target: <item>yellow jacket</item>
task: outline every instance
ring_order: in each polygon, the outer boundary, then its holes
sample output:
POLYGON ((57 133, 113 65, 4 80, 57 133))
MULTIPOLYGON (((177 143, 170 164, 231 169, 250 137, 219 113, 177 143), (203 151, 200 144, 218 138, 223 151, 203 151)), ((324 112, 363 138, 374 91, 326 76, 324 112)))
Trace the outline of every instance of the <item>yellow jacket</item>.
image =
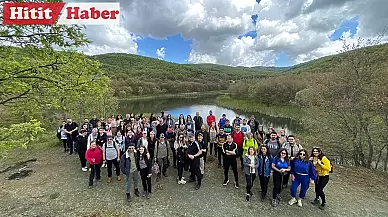
POLYGON ((316 159, 313 160, 313 163, 315 168, 317 172, 318 177, 319 176, 323 176, 328 175, 331 169, 331 165, 329 160, 328 158, 324 156, 321 161, 322 161, 322 165, 319 165, 316 159))

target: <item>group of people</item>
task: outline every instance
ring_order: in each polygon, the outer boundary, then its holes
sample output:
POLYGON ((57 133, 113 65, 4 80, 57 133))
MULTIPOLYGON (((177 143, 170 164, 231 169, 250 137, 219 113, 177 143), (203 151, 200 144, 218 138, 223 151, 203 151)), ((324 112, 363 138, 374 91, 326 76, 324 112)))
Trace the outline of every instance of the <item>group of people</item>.
POLYGON ((310 153, 296 142, 295 136, 291 135, 286 136, 285 130, 281 129, 278 134, 271 126, 266 133, 263 128, 252 115, 249 120, 240 118, 237 114, 232 122, 223 114, 219 121, 210 110, 208 116, 204 120, 197 111, 195 117, 180 115, 176 121, 170 115, 163 112, 156 118, 153 113, 148 117, 128 113, 124 119, 121 115, 109 117, 106 121, 102 118, 85 119, 81 127, 70 119, 62 123, 57 132, 57 137, 63 141, 64 151, 70 154, 77 152, 81 162, 81 171, 90 171, 89 184, 90 189, 101 180, 101 167, 107 167, 108 183, 112 182, 112 169, 116 171, 117 181, 121 181, 121 174, 125 174, 126 190, 126 199, 131 202, 131 185, 133 184, 135 195, 139 197, 138 180, 140 175, 143 188, 142 196, 149 198, 152 191, 151 184, 152 173, 157 175, 156 181, 167 175, 168 168, 172 165, 177 171, 177 184, 187 184, 183 176, 184 171, 190 171, 189 182, 196 182, 195 189, 200 189, 205 169, 207 155, 213 155, 217 158, 219 168, 223 164, 224 172, 223 186, 229 185, 229 170, 232 169, 234 177, 234 187, 239 189, 238 161, 245 175, 246 187, 246 200, 250 201, 253 194, 252 189, 255 179, 259 179, 261 190, 261 200, 264 201, 267 195, 268 184, 271 176, 273 181, 272 205, 275 207, 279 204, 281 191, 288 186, 291 176, 291 198, 287 204, 291 205, 296 204, 301 207, 310 184, 315 183, 316 199, 311 203, 319 205, 320 209, 324 209, 326 204, 324 189, 329 180, 329 175, 332 170, 332 165, 319 147, 314 147, 310 153), (297 190, 300 185, 300 191, 297 198, 297 190))

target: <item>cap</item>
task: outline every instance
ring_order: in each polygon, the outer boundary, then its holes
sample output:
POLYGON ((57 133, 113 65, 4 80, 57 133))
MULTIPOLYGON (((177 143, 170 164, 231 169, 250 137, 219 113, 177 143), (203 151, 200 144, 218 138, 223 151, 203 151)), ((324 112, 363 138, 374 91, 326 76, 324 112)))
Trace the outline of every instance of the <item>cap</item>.
POLYGON ((172 128, 172 125, 168 125, 168 128, 172 128))
POLYGON ((160 134, 160 138, 165 138, 165 136, 162 132, 162 134, 160 134))
POLYGON ((194 134, 193 133, 189 133, 188 135, 189 139, 190 137, 194 137, 194 134))
POLYGON ((199 136, 203 137, 203 134, 202 133, 198 133, 198 137, 199 136))

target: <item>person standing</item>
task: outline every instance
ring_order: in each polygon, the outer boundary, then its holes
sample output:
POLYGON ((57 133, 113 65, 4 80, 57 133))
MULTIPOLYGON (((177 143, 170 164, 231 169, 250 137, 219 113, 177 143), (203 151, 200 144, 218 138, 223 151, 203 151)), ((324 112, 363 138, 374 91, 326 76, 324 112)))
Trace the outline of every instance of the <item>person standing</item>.
POLYGON ((57 132, 58 138, 62 141, 64 149, 65 154, 69 149, 69 147, 67 141, 68 136, 67 135, 65 127, 66 126, 66 122, 64 120, 62 124, 58 129, 57 132))
POLYGON ((210 155, 212 155, 214 148, 214 153, 216 157, 217 155, 217 139, 218 129, 215 121, 210 124, 212 125, 209 125, 209 137, 210 155))
POLYGON ((126 177, 125 182, 126 180, 126 198, 129 203, 131 200, 131 185, 133 180, 134 192, 137 197, 141 196, 140 195, 138 188, 138 172, 136 164, 136 155, 135 144, 131 143, 125 153, 125 154, 121 156, 120 164, 120 168, 122 172, 126 177))
POLYGON ((104 153, 103 157, 105 162, 106 162, 108 170, 108 181, 106 182, 111 183, 112 181, 112 166, 114 165, 116 169, 117 180, 121 182, 120 171, 119 163, 120 159, 120 151, 116 145, 113 141, 113 139, 110 135, 107 140, 107 143, 103 144, 103 146, 102 148, 104 153))
POLYGON ((275 157, 278 151, 282 148, 281 144, 277 138, 277 133, 274 131, 273 130, 270 134, 270 139, 266 139, 268 140, 264 141, 264 144, 268 146, 269 149, 272 156, 273 157, 275 157))
POLYGON ((310 183, 314 185, 314 180, 316 180, 316 171, 313 164, 309 159, 308 153, 303 148, 298 152, 298 156, 291 161, 291 177, 292 181, 291 190, 291 198, 288 205, 292 205, 296 203, 300 207, 304 206, 303 205, 302 201, 305 197, 310 183), (297 187, 298 189, 299 185, 301 185, 301 187, 298 200, 297 198, 296 200, 297 187))
POLYGON ((249 201, 251 196, 253 196, 253 194, 251 190, 253 186, 253 184, 255 180, 257 175, 258 159, 256 155, 256 149, 252 146, 248 148, 248 151, 246 155, 244 155, 244 159, 243 164, 244 162, 244 170, 246 182, 246 200, 249 201))
POLYGON ((254 115, 251 115, 251 116, 247 124, 250 126, 251 133, 253 133, 253 134, 258 130, 259 122, 256 121, 254 115))
POLYGON ((313 164, 317 173, 317 178, 315 181, 315 190, 316 196, 312 204, 320 204, 319 208, 324 211, 326 204, 326 197, 324 191, 325 186, 326 186, 329 181, 329 175, 331 170, 332 170, 331 166, 331 162, 329 160, 322 152, 322 150, 318 147, 313 147, 312 152, 310 160, 313 164))
POLYGON ((216 140, 218 144, 217 146, 218 162, 218 167, 222 166, 221 165, 221 160, 224 153, 223 150, 223 146, 226 142, 227 140, 227 136, 224 132, 224 129, 222 128, 219 129, 219 135, 218 133, 217 138, 216 140))
POLYGON ((176 155, 176 151, 174 147, 175 140, 176 136, 176 134, 173 129, 172 126, 168 126, 168 128, 166 132, 165 133, 167 134, 165 134, 168 145, 170 148, 173 158, 173 168, 176 169, 176 164, 177 160, 176 155))
POLYGON ((199 133, 198 135, 198 139, 196 140, 198 143, 199 147, 200 147, 202 152, 200 156, 199 155, 200 163, 200 171, 203 178, 203 176, 205 168, 205 161, 204 159, 206 155, 207 147, 205 144, 204 139, 203 141, 204 135, 203 137, 202 133, 199 133))
POLYGON ((188 147, 185 141, 184 140, 184 135, 182 134, 181 133, 178 137, 177 141, 175 143, 175 148, 177 151, 177 160, 178 178, 178 184, 186 184, 186 182, 183 178, 183 170, 187 161, 187 151, 188 147))
POLYGON ((152 169, 151 163, 151 159, 149 154, 146 149, 142 144, 139 148, 138 152, 136 152, 136 163, 137 169, 140 173, 141 181, 142 179, 143 192, 142 196, 147 198, 148 199, 150 198, 151 190, 151 178, 152 172, 151 167, 152 169))
MULTIPOLYGON (((300 144, 296 144, 295 139, 296 138, 292 135, 289 135, 288 140, 288 142, 283 145, 283 149, 284 148, 287 150, 289 159, 292 161, 294 158, 298 157, 298 154, 301 149, 303 149, 303 148, 300 144)), ((289 181, 290 173, 286 173, 283 178, 283 189, 287 187, 289 181)))
POLYGON ((241 124, 242 119, 240 118, 239 114, 236 114, 236 116, 234 120, 232 122, 232 127, 235 128, 236 126, 240 126, 241 124))
POLYGON ((85 157, 88 162, 89 162, 91 168, 90 172, 91 171, 89 178, 89 188, 92 188, 94 183, 94 178, 96 181, 100 181, 101 180, 100 171, 103 159, 103 149, 102 151, 101 147, 97 146, 95 141, 92 141, 90 147, 86 152, 85 157))
POLYGON ((212 109, 211 111, 210 109, 209 114, 206 119, 207 125, 210 127, 213 122, 216 122, 216 118, 213 114, 212 109))
POLYGON ((285 173, 290 171, 291 167, 289 161, 288 154, 286 149, 280 149, 273 159, 272 163, 273 177, 273 194, 272 207, 276 207, 280 201, 280 194, 282 190, 282 184, 283 180, 282 180, 285 173))
POLYGON ((268 185, 270 177, 272 174, 272 156, 270 155, 268 147, 264 145, 261 145, 259 150, 258 159, 259 163, 258 168, 258 173, 261 189, 261 199, 262 203, 265 199, 267 194, 268 185))
POLYGON ((72 121, 73 120, 69 118, 66 125, 65 126, 65 131, 67 135, 67 141, 68 145, 70 152, 69 150, 69 155, 72 155, 74 150, 75 151, 77 150, 75 149, 74 148, 74 143, 76 142, 76 138, 78 134, 78 125, 77 123, 72 121))
POLYGON ((195 131, 197 131, 201 130, 202 124, 203 126, 203 118, 200 116, 199 112, 196 112, 196 116, 193 118, 195 125, 195 131))
POLYGON ((161 172, 165 178, 168 175, 166 174, 167 170, 169 153, 168 148, 169 150, 169 146, 165 140, 165 136, 163 132, 162 134, 161 132, 159 141, 156 142, 156 146, 154 152, 155 160, 157 163, 160 169, 158 174, 157 177, 158 181, 161 177, 161 172))
POLYGON ((224 172, 224 181, 222 185, 227 186, 229 182, 228 174, 230 166, 232 168, 235 180, 235 184, 234 186, 237 190, 239 187, 238 177, 236 153, 237 151, 237 144, 233 142, 233 138, 230 134, 227 137, 227 142, 223 144, 222 149, 223 156, 224 172))
POLYGON ((160 122, 156 127, 156 132, 157 130, 156 134, 157 138, 158 138, 167 131, 168 127, 166 123, 164 122, 164 118, 163 120, 161 117, 160 122))
POLYGON ((243 150, 244 136, 245 138, 244 133, 242 133, 240 129, 240 125, 237 125, 232 133, 233 140, 237 145, 237 155, 240 159, 241 168, 243 169, 244 168, 243 161, 243 150))
POLYGON ((195 190, 196 190, 200 189, 201 185, 202 177, 200 170, 200 157, 202 153, 201 149, 199 145, 195 140, 195 135, 191 133, 189 135, 189 142, 187 152, 187 156, 190 167, 191 174, 190 178, 190 182, 195 182, 195 177, 197 180, 197 184, 195 188, 195 190))
POLYGON ((78 150, 78 154, 80 159, 81 165, 81 170, 87 173, 88 169, 86 165, 86 160, 85 156, 87 149, 87 142, 88 136, 87 138, 87 133, 85 130, 81 130, 80 134, 77 139, 78 147, 77 145, 78 150))
POLYGON ((206 163, 208 147, 209 147, 209 142, 210 140, 208 130, 207 132, 206 127, 203 123, 200 130, 196 132, 195 137, 196 141, 201 133, 202 137, 203 144, 201 145, 203 161, 206 163))
POLYGON ((242 121, 242 125, 241 123, 240 128, 241 132, 243 132, 245 136, 249 133, 251 133, 250 125, 248 125, 246 119, 243 119, 242 121))

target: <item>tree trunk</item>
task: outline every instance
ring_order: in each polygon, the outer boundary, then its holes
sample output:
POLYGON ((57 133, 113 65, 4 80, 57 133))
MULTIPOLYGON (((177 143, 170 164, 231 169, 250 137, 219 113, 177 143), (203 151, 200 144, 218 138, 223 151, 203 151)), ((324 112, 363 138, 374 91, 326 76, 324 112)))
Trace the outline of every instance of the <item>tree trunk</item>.
POLYGON ((388 162, 388 148, 387 146, 386 152, 386 156, 384 160, 384 172, 387 172, 388 162))
POLYGON ((372 162, 374 154, 374 148, 373 146, 371 137, 369 133, 368 125, 365 121, 363 124, 364 131, 367 139, 367 140, 369 152, 368 155, 367 163, 366 167, 370 169, 372 166, 372 162))
POLYGON ((375 169, 378 169, 378 165, 380 162, 383 150, 388 146, 386 145, 385 145, 380 149, 378 157, 376 162, 375 169))

